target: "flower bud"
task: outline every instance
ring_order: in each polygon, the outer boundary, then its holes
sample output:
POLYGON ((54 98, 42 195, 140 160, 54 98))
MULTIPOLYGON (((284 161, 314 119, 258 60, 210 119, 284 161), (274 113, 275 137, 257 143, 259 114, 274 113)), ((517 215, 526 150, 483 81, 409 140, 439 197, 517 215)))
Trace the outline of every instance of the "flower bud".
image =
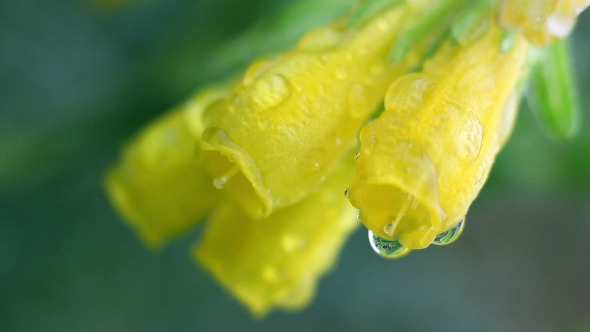
POLYGON ((508 27, 515 28, 521 30, 528 40, 533 43, 539 45, 544 45, 569 35, 576 23, 577 16, 586 8, 590 5, 590 1, 586 0, 503 0, 501 3, 499 18, 502 25, 508 27))
POLYGON ((356 213, 342 194, 342 190, 352 178, 354 171, 351 157, 334 172, 320 190, 294 205, 275 211, 268 218, 254 219, 248 216, 234 203, 227 201, 216 208, 211 218, 202 240, 195 248, 194 257, 200 263, 222 283, 231 293, 248 306, 253 314, 262 316, 275 306, 291 309, 298 309, 306 305, 314 295, 318 278, 333 266, 342 245, 352 231, 359 224, 355 217, 356 213))
POLYGON ((297 48, 272 60, 262 60, 254 63, 247 71, 242 81, 234 87, 226 100, 208 112, 208 126, 203 135, 204 160, 217 184, 252 217, 268 216, 274 209, 294 204, 318 189, 340 160, 345 152, 357 144, 358 131, 380 104, 382 96, 391 81, 407 71, 418 60, 416 56, 407 56, 408 60, 394 65, 388 61, 388 55, 406 6, 400 5, 369 21, 359 29, 346 27, 342 22, 313 31, 303 38, 297 48))
POLYGON ((159 247, 170 239, 183 233, 208 214, 216 201, 218 194, 211 184, 211 179, 204 170, 195 153, 195 145, 203 130, 202 113, 211 103, 224 97, 227 93, 227 87, 218 87, 201 92, 182 106, 154 122, 145 129, 124 148, 121 159, 110 171, 106 178, 106 189, 113 204, 148 245, 159 247))
POLYGON ((357 167, 357 174, 348 192, 351 203, 360 210, 360 217, 364 224, 377 235, 387 240, 396 240, 410 249, 426 248, 437 235, 457 225, 464 217, 486 179, 496 154, 510 131, 514 114, 514 92, 526 61, 527 45, 523 38, 517 37, 514 47, 506 53, 500 52, 501 31, 493 22, 485 36, 470 45, 464 46, 447 43, 439 49, 433 58, 425 62, 423 72, 405 75, 392 84, 385 95, 385 112, 372 124, 361 130, 361 152, 357 167))

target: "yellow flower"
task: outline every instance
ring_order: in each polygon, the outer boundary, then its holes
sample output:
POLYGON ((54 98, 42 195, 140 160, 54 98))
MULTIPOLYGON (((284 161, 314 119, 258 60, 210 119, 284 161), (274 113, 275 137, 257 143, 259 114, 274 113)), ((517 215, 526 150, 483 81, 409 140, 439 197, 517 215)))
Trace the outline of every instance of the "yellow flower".
POLYGON ((539 45, 545 45, 557 39, 566 37, 573 29, 575 25, 577 16, 586 8, 590 5, 590 1, 586 0, 501 0, 500 21, 505 26, 522 30, 527 39, 533 43, 539 45))
MULTIPOLYGON (((370 243, 383 256, 398 257, 431 244, 447 244, 460 235, 467 210, 483 186, 497 153, 511 132, 520 94, 518 87, 527 64, 528 41, 521 35, 507 35, 493 17, 499 8, 504 25, 512 16, 529 15, 532 9, 505 0, 500 8, 494 0, 468 7, 465 0, 374 0, 361 2, 358 10, 328 26, 309 32, 294 49, 279 56, 254 62, 237 83, 203 91, 167 116, 155 121, 127 146, 119 163, 107 174, 106 187, 111 200, 148 245, 157 247, 195 227, 200 220, 210 216, 203 237, 193 248, 193 257, 256 316, 262 316, 275 307, 298 310, 312 299, 318 279, 335 263, 340 248, 358 223, 356 213, 370 231, 370 243), (357 164, 352 156, 358 151, 359 131, 361 146, 357 164), (352 207, 341 192, 347 187, 346 195, 352 207)), ((542 97, 557 105, 563 93, 542 97)), ((566 1, 546 13, 563 10, 566 1)))
POLYGON ((504 112, 522 72, 526 58, 527 44, 519 37, 511 51, 504 54, 500 52, 501 30, 492 22, 486 35, 469 46, 457 46, 447 42, 433 58, 425 62, 423 71, 402 76, 389 88, 385 97, 385 111, 374 123, 361 130, 361 149, 356 178, 349 188, 348 193, 351 203, 360 210, 361 221, 379 237, 388 240, 397 240, 406 247, 419 250, 430 245, 438 234, 445 232, 461 222, 486 179, 495 156, 511 129, 506 124, 512 123, 514 112, 504 112))
POLYGON ((216 209, 209 221, 209 225, 200 244, 196 246, 194 252, 196 259, 239 299, 245 303, 255 315, 262 316, 275 306, 291 309, 298 309, 308 304, 314 295, 318 278, 333 266, 341 247, 350 233, 358 224, 355 216, 357 211, 350 206, 342 193, 342 189, 351 181, 354 169, 351 161, 341 165, 320 190, 294 205, 277 211, 266 218, 254 219, 245 214, 239 207, 229 202, 225 202, 216 209))
POLYGON ((247 214, 255 218, 268 216, 276 209, 294 204, 319 188, 347 152, 357 144, 357 132, 380 104, 384 92, 391 81, 407 71, 417 63, 416 58, 409 56, 403 61, 394 65, 389 62, 389 52, 405 13, 406 6, 400 6, 387 11, 358 30, 347 28, 346 21, 339 21, 331 26, 313 31, 303 38, 297 48, 272 60, 260 60, 251 65, 241 82, 234 87, 226 100, 210 110, 207 115, 207 127, 202 138, 204 161, 219 187, 245 210, 247 214))
POLYGON ((177 109, 157 120, 145 129, 131 142, 126 146, 122 154, 121 161, 110 170, 106 178, 106 188, 113 203, 131 226, 135 228, 145 242, 151 246, 159 247, 170 239, 184 233, 209 214, 218 198, 210 179, 203 169, 203 165, 195 156, 195 143, 203 132, 202 113, 212 102, 224 98, 228 89, 225 85, 203 91, 177 109))

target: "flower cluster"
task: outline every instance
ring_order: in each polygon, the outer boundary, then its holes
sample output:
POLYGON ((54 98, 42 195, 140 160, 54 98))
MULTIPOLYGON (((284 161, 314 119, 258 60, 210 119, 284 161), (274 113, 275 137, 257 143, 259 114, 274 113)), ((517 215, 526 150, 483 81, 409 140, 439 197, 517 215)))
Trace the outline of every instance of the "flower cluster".
MULTIPOLYGON (((534 64, 554 57, 530 56, 531 43, 544 44, 570 31, 577 14, 589 4, 578 1, 483 0, 472 2, 460 0, 374 0, 361 2, 350 13, 330 25, 311 31, 291 50, 279 56, 254 62, 240 79, 201 91, 186 103, 148 127, 126 146, 120 161, 108 174, 106 185, 111 200, 146 243, 156 248, 195 227, 199 221, 207 219, 207 228, 194 249, 194 258, 255 314, 262 315, 276 306, 294 310, 307 304, 313 296, 318 278, 332 266, 344 241, 361 221, 369 230, 370 243, 380 255, 394 258, 433 244, 450 244, 462 231, 467 210, 483 186, 497 154, 511 132, 519 99, 529 73, 547 70, 534 64)), ((550 114, 562 114, 550 106, 572 96, 550 92, 551 102, 540 103, 550 114)))

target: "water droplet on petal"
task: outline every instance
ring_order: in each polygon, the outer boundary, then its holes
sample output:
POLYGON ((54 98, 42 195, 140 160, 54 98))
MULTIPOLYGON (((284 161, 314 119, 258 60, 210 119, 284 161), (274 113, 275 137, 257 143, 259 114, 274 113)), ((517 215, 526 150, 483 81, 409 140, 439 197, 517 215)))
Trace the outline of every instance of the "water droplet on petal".
POLYGON ((475 160, 479 155, 481 149, 483 138, 483 129, 481 123, 476 119, 468 119, 457 136, 456 143, 456 147, 459 154, 463 157, 469 160, 475 160))
POLYGON ((356 161, 357 160, 358 161, 360 157, 361 153, 359 152, 357 152, 354 157, 356 161))
POLYGON ((456 226, 452 228, 447 231, 440 234, 436 236, 435 240, 432 243, 436 245, 446 245, 451 243, 458 239, 462 232, 464 227, 464 219, 462 219, 456 226))
POLYGON ((374 251, 381 256, 387 258, 398 258, 404 256, 412 250, 404 246, 396 240, 391 241, 382 238, 376 235, 370 230, 368 231, 369 241, 371 246, 374 251))
POLYGON ((274 74, 261 77, 254 85, 251 97, 252 105, 258 110, 263 111, 281 104, 291 95, 291 85, 287 79, 281 75, 274 74))
POLYGON ((348 193, 348 189, 347 187, 344 191, 344 195, 346 198, 347 200, 349 198, 348 193))

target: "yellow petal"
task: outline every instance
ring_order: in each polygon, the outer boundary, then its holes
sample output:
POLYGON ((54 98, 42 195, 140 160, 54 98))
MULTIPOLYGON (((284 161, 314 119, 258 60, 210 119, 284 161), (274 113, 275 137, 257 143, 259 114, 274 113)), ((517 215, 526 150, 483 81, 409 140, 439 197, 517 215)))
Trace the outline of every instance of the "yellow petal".
POLYGON ((217 199, 218 194, 211 184, 211 179, 204 170, 195 153, 195 146, 203 130, 202 113, 212 103, 224 97, 227 93, 228 87, 218 87, 201 92, 182 106, 154 122, 129 143, 122 152, 121 160, 110 170, 106 178, 106 190, 113 204, 147 244, 157 247, 190 228, 209 213, 217 199))
POLYGON ((274 209, 290 205, 302 199, 317 189, 332 171, 345 152, 357 144, 357 131, 378 106, 389 82, 408 70, 417 59, 411 56, 403 63, 391 65, 388 60, 388 54, 404 12, 402 6, 387 12, 367 24, 359 31, 346 29, 337 24, 311 32, 300 43, 298 48, 270 61, 261 60, 251 66, 240 83, 234 87, 226 101, 208 112, 208 127, 203 135, 203 148, 211 151, 204 155, 209 171, 218 179, 217 183, 252 217, 268 216, 274 209))
POLYGON ((253 314, 262 316, 275 306, 291 309, 298 309, 306 305, 314 295, 318 278, 333 266, 342 245, 352 230, 359 224, 355 217, 356 211, 348 203, 343 194, 343 189, 352 178, 354 167, 349 161, 328 179, 320 191, 292 206, 275 211, 267 218, 253 219, 244 214, 241 209, 229 201, 217 208, 210 220, 202 241, 194 250, 194 257, 240 301, 247 305, 253 314))
POLYGON ((586 0, 502 0, 499 18, 501 23, 505 26, 522 30, 522 31, 529 41, 538 45, 545 45, 559 38, 563 38, 570 34, 576 23, 577 16, 586 8, 590 5, 590 1, 586 0))
POLYGON ((510 132, 515 112, 513 91, 522 73, 526 58, 527 46, 523 38, 518 37, 512 50, 504 54, 500 53, 500 29, 494 24, 485 36, 470 46, 454 46, 450 44, 443 46, 433 58, 425 63, 423 72, 409 74, 399 79, 388 89, 385 100, 385 111, 374 124, 365 127, 361 132, 361 151, 355 179, 349 189, 349 197, 352 204, 360 210, 361 220, 380 237, 390 240, 398 239, 407 248, 418 249, 427 247, 437 235, 457 225, 464 217, 486 179, 496 154, 510 132))

